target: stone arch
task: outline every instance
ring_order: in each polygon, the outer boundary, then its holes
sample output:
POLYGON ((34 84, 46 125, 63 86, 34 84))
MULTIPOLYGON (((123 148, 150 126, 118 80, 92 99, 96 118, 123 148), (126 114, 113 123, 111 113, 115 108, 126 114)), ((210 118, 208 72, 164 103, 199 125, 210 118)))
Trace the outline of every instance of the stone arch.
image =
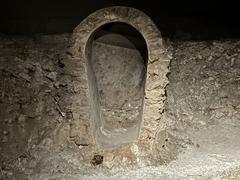
MULTIPOLYGON (((159 30, 150 18, 143 12, 134 8, 117 6, 115 7, 108 7, 97 11, 91 14, 86 18, 74 29, 71 46, 69 50, 66 65, 66 73, 71 75, 74 79, 74 81, 78 89, 70 99, 71 102, 69 107, 73 113, 78 115, 78 122, 77 126, 81 129, 79 124, 86 126, 86 127, 91 126, 92 137, 91 143, 96 145, 96 128, 94 122, 89 123, 91 117, 90 108, 89 110, 91 100, 90 95, 90 88, 88 82, 88 72, 86 51, 89 39, 94 32, 100 27, 107 23, 122 22, 130 25, 139 31, 142 35, 147 45, 148 54, 146 79, 145 86, 145 95, 143 109, 142 121, 140 133, 138 139, 135 143, 143 151, 151 153, 153 146, 156 133, 164 127, 161 123, 161 119, 164 108, 164 102, 166 97, 165 92, 165 87, 168 83, 167 74, 168 72, 169 58, 163 44, 163 41, 159 30)), ((77 136, 86 136, 79 132, 77 136)))

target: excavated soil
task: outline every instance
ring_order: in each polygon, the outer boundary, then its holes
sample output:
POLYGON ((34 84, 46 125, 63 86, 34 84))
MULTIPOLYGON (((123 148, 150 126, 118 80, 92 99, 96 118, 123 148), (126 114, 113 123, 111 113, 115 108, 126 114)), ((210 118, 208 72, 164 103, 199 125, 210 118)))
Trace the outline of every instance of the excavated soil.
MULTIPOLYGON (((65 108, 65 103, 69 101, 66 96, 76 91, 76 86, 69 75, 64 74, 64 58, 67 53, 68 42, 70 38, 70 34, 60 35, 37 35, 32 37, 6 36, 0 35, 0 154, 1 170, 0 179, 108 179, 240 179, 240 45, 240 41, 236 40, 206 41, 169 41, 168 45, 172 52, 169 77, 169 84, 166 89, 167 95, 166 108, 164 114, 164 118, 167 123, 168 138, 159 142, 159 152, 166 153, 166 162, 158 166, 124 169, 111 169, 104 165, 104 157, 97 155, 87 161, 84 157, 88 154, 87 150, 88 146, 72 140, 71 131, 74 126, 74 115, 65 108)), ((107 82, 112 80, 105 73, 99 72, 107 80, 101 82, 100 87, 104 86, 114 97, 118 87, 108 87, 107 82)), ((104 106, 117 103, 125 106, 124 102, 105 101, 104 106)), ((109 68, 111 73, 115 63, 103 67, 109 68)), ((133 71, 129 75, 134 72, 140 75, 141 67, 134 69, 138 72, 133 71)), ((121 74, 126 74, 128 69, 120 68, 121 74)), ((131 81, 133 87, 138 87, 139 82, 131 81)), ((107 96, 103 91, 102 98, 108 101, 107 96)), ((130 106, 138 107, 138 102, 130 106)), ((127 87, 125 93, 131 93, 127 87)), ((124 63, 117 67, 125 67, 124 63)), ((128 79, 127 75, 121 78, 128 79)), ((130 64, 129 69, 135 65, 130 64)))

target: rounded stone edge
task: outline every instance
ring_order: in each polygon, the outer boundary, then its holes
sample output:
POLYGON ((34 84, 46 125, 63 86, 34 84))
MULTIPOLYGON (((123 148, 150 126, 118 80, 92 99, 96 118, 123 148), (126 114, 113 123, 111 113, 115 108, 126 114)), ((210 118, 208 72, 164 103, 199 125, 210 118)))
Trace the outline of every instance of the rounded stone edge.
MULTIPOLYGON (((148 162, 145 157, 149 158, 151 156, 155 138, 158 131, 160 121, 164 107, 164 102, 166 98, 165 88, 168 83, 167 75, 169 71, 168 67, 169 65, 170 59, 167 55, 167 51, 164 45, 160 32, 150 17, 143 12, 135 8, 118 6, 109 7, 98 10, 88 16, 73 30, 72 41, 70 48, 68 50, 69 54, 68 54, 65 62, 66 64, 66 73, 72 76, 76 83, 80 83, 83 90, 80 90, 81 93, 76 92, 77 96, 81 101, 86 102, 88 107, 88 94, 87 75, 85 54, 85 50, 88 40, 93 32, 105 24, 113 22, 122 22, 131 25, 141 33, 146 42, 148 50, 148 66, 146 86, 146 93, 144 105, 144 111, 146 111, 146 104, 153 103, 149 99, 153 90, 148 90, 148 84, 151 80, 152 75, 156 74, 155 70, 158 69, 159 83, 157 89, 159 92, 157 96, 162 97, 154 104, 158 107, 154 113, 159 118, 155 119, 147 118, 143 117, 142 128, 137 146, 138 146, 141 152, 136 155, 142 154, 143 159, 148 162)), ((69 108, 75 111, 78 109, 82 109, 80 104, 77 105, 73 103, 69 108)), ((88 114, 88 112, 77 112, 80 114, 88 114)), ((84 121, 89 121, 89 119, 85 119, 84 121)), ((90 117, 89 115, 84 117, 90 117)))

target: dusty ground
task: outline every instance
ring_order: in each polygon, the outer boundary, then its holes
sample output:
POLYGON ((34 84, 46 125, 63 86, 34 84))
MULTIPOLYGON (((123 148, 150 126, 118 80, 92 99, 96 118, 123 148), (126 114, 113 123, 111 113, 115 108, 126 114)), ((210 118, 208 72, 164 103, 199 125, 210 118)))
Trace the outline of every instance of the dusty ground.
MULTIPOLYGON (((72 120, 74 115, 66 109, 64 105, 67 100, 64 95, 74 92, 76 88, 70 77, 65 75, 63 60, 68 44, 69 34, 61 35, 25 37, 0 36, 0 141, 1 179, 240 179, 240 70, 240 41, 232 40, 197 42, 190 42, 186 41, 180 42, 175 41, 170 43, 173 53, 173 58, 171 62, 169 78, 170 82, 167 88, 167 98, 166 109, 164 117, 168 123, 167 133, 171 136, 163 142, 159 142, 160 151, 164 152, 166 148, 169 148, 171 143, 178 144, 179 149, 175 153, 172 161, 156 167, 131 168, 126 170, 118 169, 109 169, 100 165, 84 161, 84 151, 79 151, 85 148, 84 144, 78 144, 77 141, 72 141, 71 134, 66 133, 62 127, 71 129, 75 124, 72 120), (67 145, 62 143, 67 140, 67 145)), ((173 156, 171 153, 165 156, 173 156)))

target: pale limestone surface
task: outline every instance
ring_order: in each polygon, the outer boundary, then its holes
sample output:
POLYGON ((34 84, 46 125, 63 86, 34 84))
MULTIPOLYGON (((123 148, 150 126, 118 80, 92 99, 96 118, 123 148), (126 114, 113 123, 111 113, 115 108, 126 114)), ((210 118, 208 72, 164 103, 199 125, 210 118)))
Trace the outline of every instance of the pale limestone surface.
MULTIPOLYGON (((67 53, 68 40, 71 39, 71 35, 45 35, 30 37, 0 36, 0 80, 0 146, 1 170, 0 179, 29 179, 33 180, 56 179, 76 180, 95 179, 190 179, 198 179, 202 180, 209 179, 240 179, 240 146, 239 142, 240 132, 240 70, 240 40, 202 41, 193 42, 185 41, 171 41, 172 60, 170 66, 171 72, 168 76, 169 84, 166 89, 167 96, 164 115, 164 126, 158 124, 162 128, 167 127, 165 131, 160 131, 156 145, 157 153, 155 154, 160 161, 165 163, 161 165, 142 167, 124 167, 112 168, 114 163, 118 162, 111 153, 103 159, 103 164, 96 165, 91 164, 93 156, 91 147, 82 144, 89 141, 75 137, 79 131, 75 132, 75 123, 78 123, 79 113, 72 113, 68 108, 70 103, 80 103, 77 98, 69 99, 69 95, 75 95, 81 86, 75 82, 74 77, 65 74, 65 67, 63 63, 63 58, 67 53)), ((81 126, 80 132, 87 133, 87 126, 81 126)), ((137 152, 137 146, 133 146, 133 151, 137 152)), ((122 152, 126 155, 126 151, 122 152)))
MULTIPOLYGON (((157 141, 157 150, 162 153, 155 153, 166 163, 162 165, 143 167, 111 169, 113 161, 106 161, 106 157, 113 160, 113 156, 104 157, 103 165, 91 166, 92 155, 88 146, 83 146, 82 141, 75 141, 73 126, 79 114, 69 112, 65 105, 69 100, 67 95, 74 93, 78 87, 72 80, 71 76, 65 75, 62 60, 68 45, 69 35, 49 35, 51 36, 21 37, 13 37, 1 36, 0 41, 1 84, 0 88, 1 94, 0 128, 1 132, 1 179, 64 179, 70 180, 81 179, 205 179, 239 179, 240 175, 240 151, 239 137, 240 127, 239 95, 240 42, 232 40, 226 41, 177 42, 172 40, 173 59, 170 66, 171 72, 168 77, 170 82, 167 88, 167 101, 165 115, 167 129, 159 133, 160 137, 157 141), (50 72, 57 72, 57 80, 54 82, 47 77, 50 72)), ((82 126, 81 132, 86 133, 86 127, 82 126)), ((136 145, 133 150, 137 149, 136 145)))
MULTIPOLYGON (((99 10, 90 15, 75 28, 72 39, 72 44, 69 50, 70 55, 66 57, 65 64, 66 65, 65 72, 73 77, 74 82, 79 88, 73 95, 68 98, 72 100, 68 108, 71 112, 80 114, 74 125, 75 136, 81 139, 87 136, 89 137, 87 144, 93 148, 91 151, 102 151, 101 144, 109 142, 112 137, 114 142, 118 141, 118 136, 120 142, 120 135, 109 137, 104 143, 105 135, 105 131, 101 130, 102 128, 100 110, 98 104, 98 99, 95 84, 91 84, 96 79, 90 72, 92 68, 89 66, 89 61, 91 45, 89 42, 91 36, 98 28, 107 23, 116 22, 123 22, 132 26, 140 32, 146 42, 148 51, 148 59, 145 89, 145 96, 142 115, 142 123, 138 140, 133 144, 122 145, 121 147, 110 150, 107 149, 102 152, 105 156, 116 156, 120 164, 123 163, 123 166, 137 164, 142 166, 148 164, 163 163, 155 156, 156 148, 155 146, 157 134, 160 131, 165 130, 165 123, 162 118, 162 112, 164 111, 165 91, 165 87, 168 83, 167 76, 170 59, 170 55, 163 43, 160 32, 150 18, 145 14, 137 9, 125 7, 111 7, 99 10), (84 126, 88 127, 87 132, 83 134, 80 130, 84 126), (118 152, 123 152, 127 151, 128 156, 118 152), (79 99, 77 101, 72 99, 79 99)), ((123 140, 127 138, 123 134, 123 140)), ((132 136, 136 136, 136 134, 132 134, 132 136)))
POLYGON ((144 61, 140 53, 136 50, 123 47, 115 46, 103 43, 94 42, 92 49, 92 63, 94 71, 96 76, 99 95, 99 102, 101 109, 103 113, 103 117, 106 124, 105 127, 109 130, 117 128, 128 128, 139 123, 141 124, 141 117, 142 101, 144 96, 143 87, 143 79, 145 71, 144 61))

